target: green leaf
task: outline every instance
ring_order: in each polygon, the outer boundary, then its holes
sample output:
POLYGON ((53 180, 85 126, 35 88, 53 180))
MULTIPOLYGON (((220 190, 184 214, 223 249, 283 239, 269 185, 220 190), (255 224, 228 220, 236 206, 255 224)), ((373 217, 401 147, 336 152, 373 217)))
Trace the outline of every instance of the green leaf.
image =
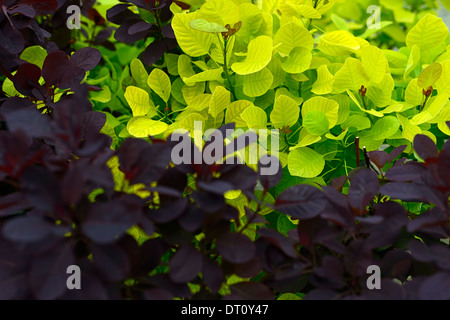
POLYGON ((321 137, 310 134, 306 128, 304 126, 300 131, 298 143, 294 147, 290 147, 290 150, 296 149, 301 147, 305 147, 310 145, 321 140, 321 137))
POLYGON ((172 27, 174 31, 178 43, 183 51, 188 55, 193 57, 197 57, 208 54, 212 41, 214 35, 210 33, 203 32, 195 30, 190 27, 190 22, 198 18, 199 14, 197 11, 192 13, 180 13, 175 15, 172 20, 172 27))
POLYGON ((440 63, 442 67, 442 72, 441 77, 437 80, 435 85, 438 92, 440 94, 444 93, 450 96, 450 60, 445 60, 440 63))
POLYGON ((105 86, 102 86, 102 90, 98 91, 91 91, 90 94, 90 99, 94 101, 97 101, 102 103, 106 103, 110 101, 111 99, 111 93, 110 89, 107 85, 103 85, 105 86))
POLYGON ((355 96, 351 91, 347 90, 347 93, 351 99, 356 105, 360 110, 366 113, 371 114, 377 117, 383 117, 383 113, 373 109, 367 109, 367 110, 362 107, 360 103, 355 96))
POLYGON ((130 134, 135 137, 142 138, 150 136, 156 136, 164 132, 168 128, 167 124, 161 121, 155 121, 148 117, 141 116, 131 118, 127 125, 127 129, 130 134))
POLYGON ((310 99, 303 104, 301 114, 302 112, 302 118, 306 118, 308 114, 312 111, 319 111, 325 115, 328 121, 329 126, 328 129, 333 128, 336 124, 338 119, 339 105, 336 101, 322 97, 318 96, 319 97, 314 97, 310 99))
POLYGON ((280 95, 275 101, 273 109, 270 115, 270 120, 272 124, 275 128, 282 129, 286 127, 291 127, 297 123, 299 116, 299 109, 298 105, 294 100, 289 97, 284 95, 280 95))
POLYGON ((316 94, 321 95, 330 93, 332 91, 335 78, 329 71, 326 65, 321 65, 317 70, 317 78, 315 82, 312 87, 311 91, 316 94))
POLYGON ((232 70, 238 74, 243 75, 254 73, 259 71, 266 67, 270 61, 272 57, 272 39, 267 36, 258 36, 258 37, 250 41, 246 58, 244 62, 237 62, 231 65, 232 70))
POLYGON ((419 125, 429 121, 435 118, 440 112, 448 102, 448 95, 444 93, 445 94, 440 94, 436 96, 430 101, 427 104, 423 110, 418 114, 413 117, 409 122, 413 125, 419 125))
POLYGON ((400 128, 400 124, 397 118, 393 116, 385 116, 385 117, 378 119, 372 129, 372 135, 375 140, 383 140, 389 138, 395 134, 398 130, 400 128))
POLYGON ((140 88, 144 89, 148 88, 147 80, 148 78, 148 74, 142 62, 138 59, 134 59, 131 61, 130 68, 131 74, 134 79, 135 79, 137 84, 140 88))
POLYGON ((42 69, 44 61, 47 56, 47 51, 39 45, 34 45, 36 46, 31 46, 24 49, 20 56, 20 59, 24 60, 32 64, 34 64, 38 66, 38 67, 42 69))
POLYGON ((194 29, 203 32, 216 33, 227 32, 229 31, 225 27, 213 22, 209 22, 203 19, 197 19, 190 21, 190 27, 194 29))
POLYGON ((386 68, 388 64, 387 60, 382 50, 374 46, 368 46, 361 49, 361 60, 365 70, 369 78, 372 82, 379 83, 383 80, 386 73, 386 68))
POLYGON ((418 84, 418 80, 417 78, 410 81, 405 91, 405 100, 406 102, 415 106, 419 105, 423 102, 424 96, 421 88, 419 88, 418 84))
POLYGON ((235 101, 229 105, 226 111, 225 119, 225 123, 235 123, 237 128, 238 127, 246 127, 247 123, 241 118, 241 113, 247 108, 254 105, 253 104, 253 103, 249 101, 245 100, 237 100, 239 101, 235 101))
POLYGON ((301 47, 311 51, 314 46, 314 40, 310 32, 299 23, 297 22, 292 22, 282 26, 275 35, 274 40, 274 45, 278 48, 276 49, 281 55, 288 56, 293 48, 301 47))
MULTIPOLYGON (((417 45, 413 45, 410 53, 405 71, 403 78, 406 80, 410 74, 418 65, 420 61, 421 56, 421 52, 419 47, 417 45)), ((412 76, 415 77, 415 75, 412 76)))
POLYGON ((292 150, 289 154, 288 159, 288 169, 291 175, 300 177, 309 178, 317 177, 323 170, 325 165, 325 161, 322 155, 311 149, 307 147, 303 147, 292 150))
POLYGON ((443 71, 442 65, 438 63, 432 63, 422 71, 418 78, 417 83, 418 87, 427 90, 430 86, 434 86, 434 84, 438 81, 442 74, 442 69, 443 71))
POLYGON ((238 6, 233 1, 225 0, 211 0, 204 3, 201 7, 199 11, 199 17, 208 21, 212 21, 219 24, 224 26, 228 24, 233 27, 235 23, 240 22, 240 14, 238 6))
POLYGON ((231 101, 231 94, 227 89, 222 86, 217 86, 214 91, 211 98, 209 105, 209 114, 210 114, 215 118, 229 106, 231 101))
POLYGON ((367 74, 362 62, 360 60, 350 57, 346 59, 344 64, 342 68, 336 72, 335 77, 334 86, 336 91, 340 93, 347 90, 358 91, 363 84, 366 88, 371 80, 367 74))
POLYGON ((251 129, 266 129, 267 127, 267 114, 261 108, 254 106, 248 106, 241 114, 241 118, 247 123, 247 127, 251 129))
POLYGON ((303 119, 303 125, 310 134, 313 135, 320 136, 328 132, 329 128, 329 123, 327 118, 325 114, 322 112, 315 110, 311 110, 311 111, 307 113, 305 117, 303 119))
POLYGON ((354 127, 357 131, 361 131, 363 130, 371 127, 371 123, 368 117, 361 115, 350 115, 348 119, 341 124, 342 129, 347 129, 351 127, 354 127))
POLYGON ((292 50, 287 58, 281 65, 283 70, 289 73, 301 73, 305 71, 310 67, 312 59, 312 55, 311 50, 301 47, 297 47, 292 50))
POLYGON ((152 101, 151 101, 148 93, 144 90, 140 88, 133 86, 127 86, 126 90, 124 95, 132 111, 133 117, 148 115, 150 118, 158 114, 155 109, 152 101))
POLYGON ((154 69, 153 69, 149 76, 147 80, 147 82, 150 88, 160 97, 167 103, 170 97, 171 88, 171 84, 170 79, 166 73, 160 69, 156 68, 154 69))
POLYGON ((402 127, 402 135, 403 137, 411 142, 413 142, 415 136, 422 133, 422 131, 419 126, 415 125, 412 125, 408 119, 397 113, 397 117, 402 127))
POLYGON ((345 56, 355 52, 356 50, 360 49, 360 44, 354 35, 347 31, 342 30, 335 31, 329 32, 321 36, 317 47, 320 51, 326 54, 333 56, 345 56))
POLYGON ((223 81, 222 75, 223 69, 221 68, 217 68, 219 69, 213 69, 204 71, 187 78, 182 78, 185 83, 185 84, 190 85, 198 82, 213 81, 223 81))
POLYGON ((261 69, 261 71, 247 75, 244 75, 243 84, 243 90, 244 94, 250 97, 256 97, 264 95, 271 87, 273 81, 273 77, 271 72, 267 68, 261 69))
POLYGON ((413 46, 416 45, 420 48, 421 56, 425 56, 427 58, 433 53, 433 49, 437 48, 442 44, 448 39, 449 31, 442 19, 431 14, 426 14, 408 33, 406 37, 406 43, 408 47, 412 49, 413 46))

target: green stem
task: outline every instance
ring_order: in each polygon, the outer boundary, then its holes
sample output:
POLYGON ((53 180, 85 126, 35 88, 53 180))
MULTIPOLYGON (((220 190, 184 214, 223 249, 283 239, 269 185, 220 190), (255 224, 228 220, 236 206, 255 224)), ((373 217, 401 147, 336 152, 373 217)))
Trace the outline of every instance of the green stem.
POLYGON ((227 53, 227 49, 228 39, 224 39, 223 53, 224 61, 223 68, 226 79, 228 83, 229 88, 233 96, 233 99, 235 99, 235 93, 228 70, 227 53))

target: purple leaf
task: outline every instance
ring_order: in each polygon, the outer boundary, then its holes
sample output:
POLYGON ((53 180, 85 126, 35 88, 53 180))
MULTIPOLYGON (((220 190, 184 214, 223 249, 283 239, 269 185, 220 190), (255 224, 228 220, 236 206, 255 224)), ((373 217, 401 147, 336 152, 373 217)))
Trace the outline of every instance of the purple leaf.
POLYGON ((100 62, 101 58, 101 54, 99 50, 92 48, 86 47, 76 51, 70 58, 70 61, 71 65, 80 67, 81 68, 86 72, 91 70, 95 68, 96 65, 100 62))
POLYGON ((125 279, 129 271, 129 265, 126 253, 125 253, 121 247, 113 245, 103 246, 91 245, 90 248, 92 255, 94 265, 99 272, 102 277, 111 282, 118 281, 125 279))
POLYGON ((231 299, 252 300, 273 300, 274 296, 270 289, 266 286, 261 283, 247 282, 242 282, 231 285, 230 288, 232 295, 225 298, 227 299, 231 299))
POLYGON ((423 173, 426 171, 426 167, 421 163, 411 161, 406 163, 402 165, 398 165, 394 166, 387 171, 385 176, 388 180, 396 182, 418 181, 423 173))
POLYGON ((171 259, 169 264, 170 272, 170 279, 176 283, 185 283, 194 280, 202 269, 203 263, 203 258, 201 254, 195 248, 190 245, 186 245, 179 248, 175 254, 171 259))
POLYGON ((211 289, 212 293, 217 293, 221 286, 226 280, 222 271, 217 262, 213 261, 206 257, 203 257, 203 265, 202 272, 204 281, 207 286, 211 289))
POLYGON ((256 248, 253 242, 246 236, 242 234, 234 233, 226 233, 217 239, 216 245, 218 252, 222 255, 224 259, 232 263, 241 264, 247 262, 253 258, 256 252, 256 248))
POLYGON ((350 205, 354 208, 358 210, 359 212, 363 212, 368 204, 373 198, 378 191, 378 177, 376 173, 369 169, 363 169, 355 174, 350 181, 349 193, 349 197, 350 205))
POLYGON ((439 272, 433 275, 423 281, 419 289, 419 295, 420 299, 427 300, 450 300, 450 273, 439 272))
POLYGON ((142 200, 136 196, 125 195, 118 199, 105 203, 96 203, 92 206, 87 219, 83 225, 83 231, 90 239, 99 244, 107 244, 118 240, 131 227, 139 220, 142 208, 142 200))
POLYGON ((447 209, 446 208, 446 200, 439 196, 432 190, 427 186, 418 184, 401 182, 394 182, 383 185, 380 189, 380 193, 384 194, 396 199, 400 199, 404 201, 418 202, 422 201, 432 203, 436 205, 443 210, 447 209))
POLYGON ((287 189, 280 195, 276 201, 275 206, 276 209, 295 218, 302 219, 309 219, 317 216, 326 208, 327 200, 319 189, 309 185, 296 185, 287 189))
POLYGON ((41 256, 38 257, 33 261, 29 275, 30 285, 36 298, 48 300, 57 298, 64 294, 67 289, 66 282, 68 277, 67 270, 69 266, 74 264, 73 248, 70 243, 60 243, 57 247, 41 256))
POLYGON ((432 139, 427 136, 422 134, 419 134, 414 137, 414 143, 413 141, 414 148, 417 153, 423 160, 427 161, 427 159, 437 158, 438 156, 438 151, 437 147, 433 141, 432 139))
POLYGON ((19 242, 35 242, 41 240, 50 235, 55 225, 53 225, 42 218, 34 215, 28 216, 21 216, 8 221, 4 225, 2 230, 4 237, 12 241, 19 242))

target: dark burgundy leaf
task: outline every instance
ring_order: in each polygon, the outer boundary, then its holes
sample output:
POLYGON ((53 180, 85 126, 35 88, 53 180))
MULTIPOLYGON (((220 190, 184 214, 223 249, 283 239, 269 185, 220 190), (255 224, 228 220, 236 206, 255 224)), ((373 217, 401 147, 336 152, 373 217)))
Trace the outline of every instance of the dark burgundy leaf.
POLYGON ((22 242, 33 242, 41 240, 46 237, 50 235, 55 226, 38 216, 34 215, 28 216, 21 216, 13 219, 6 222, 2 229, 3 236, 11 241, 22 242))
POLYGON ((329 289, 338 289, 342 288, 345 284, 343 277, 344 275, 344 268, 341 261, 337 257, 327 256, 322 260, 322 266, 318 267, 314 269, 314 275, 315 277, 311 279, 311 283, 317 287, 329 289))
POLYGON ((374 197, 378 190, 378 177, 376 173, 369 169, 363 169, 355 174, 350 181, 349 193, 349 197, 350 205, 361 212, 363 212, 368 204, 374 197))
POLYGON ((95 203, 89 213, 87 219, 83 225, 83 231, 90 239, 99 244, 107 244, 118 240, 131 227, 139 220, 142 208, 142 200, 136 196, 125 195, 118 199, 105 203, 95 203))
POLYGON ((93 262, 99 273, 102 277, 109 281, 119 281, 125 279, 125 278, 129 271, 129 263, 126 254, 121 247, 114 245, 103 246, 91 245, 90 248, 92 254, 93 262))
POLYGON ((189 202, 188 198, 180 198, 182 199, 177 199, 170 202, 161 206, 158 210, 151 211, 149 215, 150 219, 157 223, 167 223, 179 217, 186 209, 189 202))
POLYGON ((127 31, 130 36, 132 36, 140 32, 145 32, 149 30, 152 26, 152 25, 144 21, 137 21, 137 22, 130 26, 127 31))
POLYGON ((375 151, 371 151, 367 153, 368 156, 371 161, 379 168, 383 168, 385 164, 386 164, 389 157, 387 153, 385 151, 381 151, 377 150, 375 151))
POLYGON ((227 233, 218 238, 216 244, 218 252, 222 255, 224 259, 232 263, 241 264, 247 262, 252 259, 256 252, 256 248, 253 242, 246 236, 242 234, 234 233, 227 233))
POLYGON ((406 281, 411 267, 413 262, 411 256, 408 252, 399 249, 395 249, 388 252, 383 258, 380 267, 384 274, 388 275, 389 277, 398 279, 402 281, 406 281))
POLYGON ((222 285, 226 280, 222 271, 217 262, 211 260, 206 257, 203 257, 203 266, 202 271, 204 282, 211 290, 214 294, 218 292, 222 285))
POLYGON ((223 195, 221 195, 214 193, 204 191, 200 192, 198 191, 194 191, 191 195, 192 199, 206 212, 213 213, 218 211, 224 208, 225 204, 225 199, 224 201, 223 195))
POLYGON ((176 38, 174 32, 173 28, 172 28, 171 24, 167 24, 161 28, 161 31, 164 37, 171 39, 175 39, 176 38))
POLYGON ((434 263, 440 268, 446 270, 450 270, 450 264, 447 262, 450 261, 450 251, 447 246, 442 245, 438 244, 433 244, 428 246, 421 242, 416 240, 414 240, 409 243, 408 247, 410 251, 413 258, 421 262, 430 263, 434 263))
POLYGON ((33 64, 29 63, 25 63, 20 65, 16 73, 13 78, 13 82, 16 89, 21 93, 25 95, 29 95, 32 89, 39 86, 39 79, 41 75, 41 69, 37 66, 33 64))
POLYGON ((49 55, 45 58, 42 70, 42 75, 47 84, 52 85, 57 83, 62 79, 60 79, 64 74, 63 70, 70 65, 69 58, 65 52, 61 51, 55 51, 48 54, 49 55))
POLYGON ((86 72, 91 70, 95 68, 95 66, 99 63, 101 59, 101 55, 100 51, 94 48, 85 47, 76 51, 70 58, 70 61, 71 65, 80 67, 86 72))
POLYGON ((284 236, 278 232, 272 229, 267 228, 263 228, 263 229, 258 230, 258 234, 262 237, 266 239, 281 250, 288 256, 293 258, 297 257, 297 253, 294 249, 293 243, 292 243, 290 239, 284 236))
POLYGON ((418 184, 401 182, 394 182, 383 185, 380 189, 380 193, 384 194, 396 199, 400 199, 404 201, 420 202, 422 201, 432 203, 436 205, 443 210, 445 210, 447 201, 437 194, 427 186, 418 184))
POLYGON ((196 278, 199 272, 201 272, 203 265, 203 258, 201 254, 195 248, 190 245, 186 245, 179 248, 175 254, 171 259, 169 264, 170 272, 170 279, 177 283, 185 283, 191 281, 196 278))
POLYGON ((391 162, 397 157, 406 149, 406 145, 402 145, 402 146, 397 147, 390 152, 388 158, 387 163, 389 163, 391 162))
POLYGON ((426 171, 426 167, 421 163, 411 161, 406 163, 402 165, 398 165, 394 166, 387 171, 385 177, 389 180, 395 182, 399 182, 416 181, 420 180, 421 175, 426 171))
POLYGON ((296 185, 285 190, 278 198, 275 203, 275 208, 278 210, 295 218, 302 219, 309 219, 318 216, 325 208, 327 204, 327 201, 320 190, 310 185, 296 185))
POLYGON ((0 39, 2 39, 1 44, 2 49, 9 53, 16 55, 23 51, 25 43, 24 39, 20 31, 12 28, 8 21, 4 21, 1 29, 0 27, 0 39))
POLYGON ((423 281, 419 289, 419 295, 420 299, 427 300, 450 300, 450 272, 443 273, 445 272, 441 272, 433 275, 423 281))
POLYGON ((179 225, 185 230, 190 232, 194 232, 201 228, 202 225, 205 218, 205 214, 203 210, 200 208, 193 206, 189 206, 187 210, 185 212, 178 220, 179 225))
POLYGON ((145 65, 152 65, 156 62, 163 57, 164 53, 168 51, 177 47, 177 42, 175 39, 163 38, 164 39, 157 40, 151 43, 145 50, 142 54, 142 59, 145 65))
POLYGON ((29 275, 30 286, 36 298, 48 300, 51 299, 55 299, 63 295, 68 290, 66 284, 68 278, 67 269, 70 266, 74 264, 73 248, 70 242, 66 243, 59 243, 57 247, 41 256, 38 257, 33 261, 29 275))
POLYGON ((270 289, 266 286, 261 283, 247 282, 242 282, 231 285, 230 288, 231 292, 231 296, 227 296, 226 299, 231 299, 252 300, 273 300, 274 296, 270 289))
POLYGON ((31 6, 21 5, 19 6, 14 8, 10 10, 7 11, 12 15, 16 13, 18 13, 25 16, 30 18, 34 18, 36 14, 36 12, 31 6))
POLYGON ((427 159, 436 158, 438 157, 438 151, 437 147, 433 141, 432 139, 427 136, 422 134, 419 134, 414 137, 414 143, 413 141, 414 148, 417 153, 423 160, 427 161, 427 159))

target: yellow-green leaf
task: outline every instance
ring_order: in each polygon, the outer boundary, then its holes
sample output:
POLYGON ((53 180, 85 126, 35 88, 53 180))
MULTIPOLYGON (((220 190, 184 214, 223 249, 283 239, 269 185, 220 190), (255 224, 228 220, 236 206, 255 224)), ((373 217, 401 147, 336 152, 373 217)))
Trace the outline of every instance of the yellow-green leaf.
POLYGON ((209 113, 215 118, 229 106, 231 101, 231 94, 227 89, 222 86, 217 86, 214 91, 211 98, 209 105, 209 113))
POLYGON ((301 147, 293 150, 289 153, 288 160, 288 168, 291 175, 300 177, 309 178, 317 177, 323 170, 325 165, 325 161, 322 155, 311 149, 307 147, 301 147))
POLYGON ((297 22, 292 22, 281 26, 274 38, 274 45, 277 46, 277 51, 281 54, 285 56, 289 55, 292 50, 297 47, 301 47, 311 51, 314 46, 314 40, 310 32, 305 28, 297 22))
POLYGON ((151 102, 149 95, 146 91, 140 88, 133 86, 127 86, 124 96, 128 103, 132 111, 134 117, 147 115, 151 117, 155 116, 157 113, 154 107, 153 102, 151 102))
POLYGON ((231 65, 232 70, 238 74, 243 75, 254 73, 259 71, 263 69, 270 61, 272 57, 272 39, 267 36, 260 36, 250 41, 248 46, 248 50, 245 61, 241 62, 237 62, 231 65))
POLYGON ((414 106, 422 104, 424 97, 422 89, 418 86, 418 80, 417 78, 410 81, 405 91, 405 101, 410 104, 414 105, 414 106))
POLYGON ((422 131, 419 126, 415 125, 412 125, 408 119, 397 113, 397 117, 402 127, 402 135, 403 137, 411 142, 413 142, 415 136, 422 133, 422 131))
POLYGON ((383 52, 378 48, 374 46, 369 46, 361 49, 361 60, 365 70, 369 78, 373 82, 378 83, 383 80, 386 73, 387 60, 383 52))
POLYGON ((160 97, 167 103, 170 97, 171 89, 171 84, 170 79, 166 73, 160 69, 156 68, 155 68, 150 74, 147 80, 147 82, 150 88, 160 97))
POLYGON ((327 128, 329 129, 333 128, 336 124, 338 119, 339 105, 336 101, 322 97, 318 96, 319 97, 314 97, 308 100, 303 104, 301 112, 303 119, 307 116, 309 112, 314 111, 319 111, 325 115, 328 120, 329 127, 327 128))
POLYGON ((164 132, 168 128, 167 124, 161 121, 155 121, 148 117, 144 116, 140 116, 131 118, 127 125, 127 129, 130 134, 135 137, 142 138, 150 136, 155 136, 160 134, 164 132))
POLYGON ((195 30, 190 26, 190 22, 200 17, 198 12, 194 12, 192 13, 180 13, 175 15, 172 20, 172 26, 177 40, 181 48, 186 54, 191 56, 196 57, 208 54, 214 34, 203 32, 195 30))
POLYGON ((241 114, 241 118, 247 123, 247 127, 251 129, 266 129, 267 127, 267 115, 264 110, 258 107, 254 106, 248 106, 241 114))
POLYGON ((342 30, 335 31, 329 32, 321 36, 317 47, 320 51, 326 54, 333 56, 344 56, 354 52, 360 48, 360 44, 354 35, 347 31, 342 30))
POLYGON ((273 77, 271 71, 265 68, 258 72, 243 76, 243 90, 244 94, 250 97, 256 97, 264 95, 271 87, 273 81, 273 77))
POLYGON ((272 124, 275 128, 282 129, 286 127, 290 127, 294 125, 298 121, 299 115, 299 109, 298 105, 294 100, 289 97, 284 95, 280 95, 275 101, 273 109, 270 115, 270 120, 272 124))
POLYGON ((336 72, 335 77, 334 86, 337 92, 343 92, 347 90, 358 91, 363 84, 367 88, 370 80, 361 61, 354 58, 348 57, 345 62, 341 69, 336 72))
POLYGON ((283 70, 289 73, 301 73, 305 71, 309 68, 311 64, 312 56, 311 50, 301 47, 295 47, 290 53, 285 61, 281 65, 283 70))
POLYGON ((300 131, 298 143, 294 147, 290 147, 290 150, 296 149, 301 147, 305 147, 310 145, 321 140, 321 137, 310 134, 306 128, 302 128, 300 131))
POLYGON ((311 91, 316 94, 321 95, 330 93, 332 91, 335 78, 329 71, 326 65, 321 65, 317 70, 317 78, 315 82, 312 87, 311 91))
POLYGON ((421 88, 427 90, 430 86, 434 86, 437 80, 438 81, 441 76, 442 72, 442 65, 438 63, 432 63, 422 71, 418 78, 417 85, 421 88))
POLYGON ((430 101, 427 104, 423 110, 418 114, 413 117, 410 122, 413 125, 419 125, 434 119, 448 102, 448 95, 444 93, 445 94, 440 94, 435 97, 430 101))
POLYGON ((241 113, 247 108, 254 105, 253 104, 253 103, 249 101, 245 100, 237 100, 239 101, 235 101, 229 105, 226 111, 225 120, 226 123, 235 123, 237 128, 238 127, 246 127, 247 123, 241 118, 241 113))
POLYGON ((236 22, 240 21, 240 14, 238 6, 233 1, 225 0, 211 0, 204 3, 201 7, 199 11, 199 17, 208 21, 214 22, 223 26, 230 24, 232 28, 236 22))
POLYGON ((204 71, 194 75, 188 78, 182 78, 185 83, 185 84, 190 85, 198 82, 213 81, 219 81, 223 80, 222 76, 221 75, 223 71, 223 69, 219 68, 217 69, 213 69, 204 71))

